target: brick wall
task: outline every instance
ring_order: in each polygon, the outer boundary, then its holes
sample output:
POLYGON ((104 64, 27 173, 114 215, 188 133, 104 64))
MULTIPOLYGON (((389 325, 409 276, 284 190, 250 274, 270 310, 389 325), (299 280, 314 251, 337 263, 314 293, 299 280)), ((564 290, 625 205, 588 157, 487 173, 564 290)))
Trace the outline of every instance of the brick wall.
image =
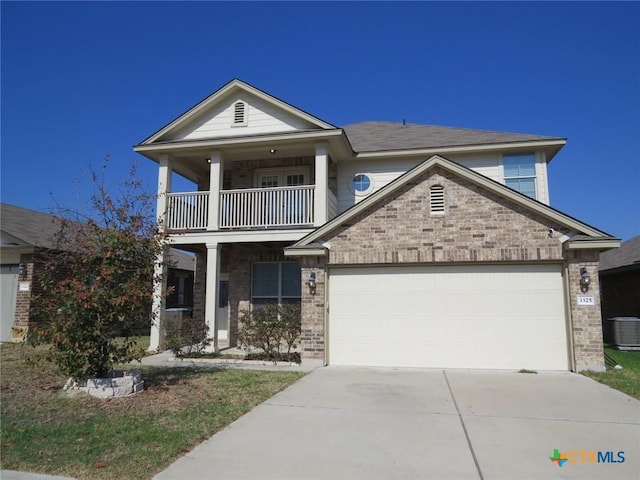
MULTIPOLYGON (((284 256, 283 249, 288 243, 275 242, 264 244, 226 244, 220 245, 221 251, 221 274, 227 274, 229 282, 229 346, 237 346, 237 337, 241 312, 251 308, 251 271, 253 262, 272 262, 293 261, 292 259, 284 256)), ((196 271, 194 287, 194 306, 193 311, 194 317, 205 318, 205 305, 207 253, 205 248, 196 252, 196 271)))
MULTIPOLYGON (((20 257, 20 263, 26 265, 27 271, 25 275, 19 275, 18 280, 18 290, 16 293, 16 308, 12 336, 12 341, 22 341, 29 327, 40 320, 38 317, 34 303, 37 296, 42 294, 41 283, 42 270, 46 261, 47 251, 42 249, 36 248, 32 254, 22 254, 20 257), (28 289, 24 290, 20 290, 20 284, 24 284, 28 285, 28 289)), ((67 269, 61 268, 56 271, 56 277, 62 278, 69 273, 67 269)))
POLYGON ((598 273, 599 255, 597 251, 580 250, 566 252, 568 269, 569 301, 572 319, 574 350, 576 370, 604 370, 604 365, 602 328, 598 273), (580 288, 580 271, 582 267, 586 267, 591 280, 588 292, 582 292, 580 288), (594 298, 595 305, 577 305, 577 298, 580 294, 594 298))
MULTIPOLYGON (((560 238, 566 229, 533 212, 440 168, 435 167, 340 227, 322 240, 329 241, 328 265, 404 264, 499 262, 548 262, 561 263, 568 267, 575 361, 577 370, 588 368, 602 369, 603 364, 602 339, 597 278, 598 253, 591 251, 572 251, 565 253, 560 238), (596 300, 596 305, 589 307, 578 306, 576 298, 579 293, 579 269, 587 265, 592 281, 590 291, 596 300), (442 185, 445 192, 445 215, 430 214, 430 193, 431 185, 442 185), (556 233, 549 234, 550 226, 556 233)), ((321 358, 324 353, 324 280, 322 259, 304 259, 304 270, 315 269, 318 280, 318 294, 312 299, 303 287, 303 333, 304 356, 308 358, 321 358)))
POLYGON ((193 290, 193 318, 204 320, 205 316, 206 267, 207 257, 206 249, 201 249, 195 252, 196 261, 193 290))
MULTIPOLYGON (((254 173, 256 169, 283 167, 305 166, 309 167, 310 179, 310 183, 313 183, 314 175, 313 163, 314 157, 295 157, 291 158, 273 158, 257 160, 251 160, 227 162, 231 168, 224 170, 224 180, 229 183, 228 189, 243 189, 254 188, 254 173)), ((200 181, 198 190, 209 190, 209 178, 205 178, 200 181)))
POLYGON ((301 257, 302 283, 301 315, 302 319, 301 334, 302 358, 323 359, 325 350, 325 298, 326 293, 325 284, 325 265, 324 258, 308 257, 301 257), (312 294, 306 282, 311 272, 315 273, 316 277, 316 289, 314 294, 312 294))
POLYGON ((438 168, 411 182, 389 197, 340 228, 326 239, 332 246, 329 252, 329 265, 362 264, 432 263, 447 262, 562 261, 562 247, 558 237, 550 238, 548 232, 549 227, 560 230, 559 226, 469 182, 438 168), (445 186, 445 215, 430 214, 429 188, 433 185, 445 186))
POLYGON ((34 273, 34 254, 22 254, 20 258, 20 263, 26 265, 27 269, 26 275, 19 275, 18 280, 18 290, 16 296, 16 307, 14 325, 16 327, 16 331, 25 331, 29 324, 31 312, 31 304, 34 273), (25 284, 26 282, 29 286, 29 290, 20 290, 20 284, 25 284))

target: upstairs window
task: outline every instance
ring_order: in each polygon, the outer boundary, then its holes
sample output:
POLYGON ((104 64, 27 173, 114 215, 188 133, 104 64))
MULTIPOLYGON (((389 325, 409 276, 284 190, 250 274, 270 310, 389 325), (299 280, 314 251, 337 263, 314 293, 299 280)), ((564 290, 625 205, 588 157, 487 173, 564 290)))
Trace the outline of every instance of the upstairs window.
POLYGON ((239 101, 234 104, 234 113, 232 126, 247 126, 246 105, 243 101, 239 101))
POLYGON ((444 187, 440 185, 435 185, 430 188, 430 212, 433 214, 445 214, 445 206, 444 187))
POLYGON ((351 188, 353 192, 357 195, 366 195, 372 191, 373 187, 373 182, 370 176, 366 174, 356 174, 353 179, 351 184, 351 188))
POLYGON ((536 182, 535 159, 535 154, 529 153, 530 154, 506 155, 503 156, 503 164, 505 185, 515 190, 532 198, 536 199, 536 182))

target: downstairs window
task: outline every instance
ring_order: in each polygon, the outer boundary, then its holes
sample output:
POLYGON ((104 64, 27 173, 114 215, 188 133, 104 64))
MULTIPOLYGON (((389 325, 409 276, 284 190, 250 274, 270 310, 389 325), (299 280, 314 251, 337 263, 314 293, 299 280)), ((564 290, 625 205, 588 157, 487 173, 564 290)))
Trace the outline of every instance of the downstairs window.
POLYGON ((272 303, 279 304, 300 304, 301 294, 301 271, 300 264, 296 262, 258 262, 253 264, 252 271, 252 306, 259 306, 272 303))

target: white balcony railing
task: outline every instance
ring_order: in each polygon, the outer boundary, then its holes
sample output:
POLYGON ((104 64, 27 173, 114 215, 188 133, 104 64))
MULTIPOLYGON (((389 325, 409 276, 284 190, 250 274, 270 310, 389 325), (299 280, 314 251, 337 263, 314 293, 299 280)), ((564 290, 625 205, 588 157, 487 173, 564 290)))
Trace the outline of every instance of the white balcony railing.
POLYGON ((206 229, 208 221, 208 204, 209 192, 204 192, 182 193, 175 193, 167 194, 167 205, 166 228, 170 230, 191 230, 206 229))
MULTIPOLYGON (((302 226, 314 225, 314 185, 304 186, 228 190, 220 192, 219 226, 224 229, 302 226)), ((208 218, 209 192, 195 192, 191 193, 167 193, 167 205, 166 228, 170 230, 206 230, 208 226, 208 218)))
POLYGON ((300 226, 313 224, 314 186, 310 185, 303 186, 247 189, 222 191, 220 195, 220 228, 248 228, 290 226, 300 226))

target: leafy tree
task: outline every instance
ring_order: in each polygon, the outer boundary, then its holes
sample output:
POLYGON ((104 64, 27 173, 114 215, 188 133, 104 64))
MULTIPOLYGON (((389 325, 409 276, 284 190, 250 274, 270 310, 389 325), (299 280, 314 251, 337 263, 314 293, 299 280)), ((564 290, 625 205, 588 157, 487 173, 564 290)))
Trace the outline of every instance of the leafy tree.
POLYGON ((105 181, 108 159, 104 160, 102 176, 91 171, 93 190, 89 203, 91 210, 89 214, 67 210, 66 216, 59 218, 60 229, 55 239, 58 249, 44 253, 38 294, 35 303, 39 321, 30 331, 30 341, 33 345, 49 344, 48 358, 65 374, 76 380, 107 376, 115 364, 141 358, 143 351, 137 347, 132 336, 140 325, 150 326, 153 300, 154 262, 162 250, 164 237, 159 232, 154 215, 154 196, 145 192, 133 166, 127 178, 113 196, 105 181))

